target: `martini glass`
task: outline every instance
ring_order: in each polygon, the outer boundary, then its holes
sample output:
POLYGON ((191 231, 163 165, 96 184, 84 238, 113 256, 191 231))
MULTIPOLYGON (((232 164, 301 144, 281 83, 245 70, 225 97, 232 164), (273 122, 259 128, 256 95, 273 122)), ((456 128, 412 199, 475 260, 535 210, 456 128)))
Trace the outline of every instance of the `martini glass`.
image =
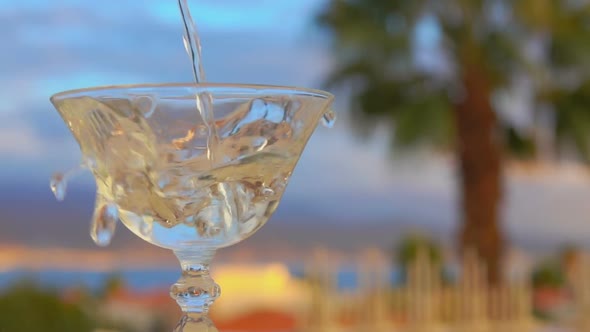
POLYGON ((118 220, 139 237, 152 244, 172 250, 180 262, 183 275, 169 290, 184 314, 175 331, 217 331, 207 316, 208 309, 220 294, 220 288, 210 276, 209 265, 217 249, 236 244, 252 235, 266 223, 277 207, 294 168, 305 146, 321 119, 331 120, 330 107, 334 96, 323 91, 288 87, 220 84, 167 84, 100 87, 62 92, 50 98, 80 146, 86 167, 94 174, 97 187, 95 211, 91 227, 91 236, 99 244, 108 244, 118 220))

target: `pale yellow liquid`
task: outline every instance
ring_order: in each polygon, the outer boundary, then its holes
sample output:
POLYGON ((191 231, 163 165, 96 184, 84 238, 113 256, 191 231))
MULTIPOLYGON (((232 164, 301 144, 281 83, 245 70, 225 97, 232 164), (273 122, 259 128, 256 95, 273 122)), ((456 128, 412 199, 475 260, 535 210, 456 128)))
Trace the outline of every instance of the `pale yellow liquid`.
POLYGON ((180 177, 177 181, 182 181, 186 184, 178 187, 173 181, 162 188, 148 190, 120 197, 117 201, 120 208, 120 217, 123 223, 136 234, 145 240, 159 245, 178 247, 197 245, 220 247, 231 245, 249 236, 266 223, 277 207, 291 172, 295 160, 278 155, 262 153, 253 157, 245 158, 236 163, 184 178, 180 177), (132 211, 150 210, 150 214, 140 215, 132 211), (188 182, 191 189, 186 190, 188 182), (175 191, 180 188, 180 192, 175 191))
POLYGON ((103 228, 105 232, 113 232, 107 226, 118 218, 133 232, 147 241, 160 246, 175 249, 197 245, 201 246, 224 247, 248 237, 264 224, 276 209, 304 143, 296 138, 296 130, 303 130, 301 125, 292 127, 288 109, 284 104, 258 100, 238 104, 233 112, 217 123, 223 135, 215 152, 223 158, 213 169, 204 148, 199 151, 195 129, 171 135, 182 122, 167 123, 172 118, 177 121, 166 109, 151 109, 143 97, 141 104, 126 99, 98 100, 86 97, 63 100, 59 108, 79 143, 97 182, 97 203, 94 224, 103 228), (106 203, 117 208, 104 209, 106 203), (158 131, 159 125, 169 130, 158 131), (117 216, 112 215, 112 210, 119 211, 117 216), (266 118, 258 118, 259 114, 265 114, 266 118), (111 215, 104 215, 103 211, 110 211, 111 215))

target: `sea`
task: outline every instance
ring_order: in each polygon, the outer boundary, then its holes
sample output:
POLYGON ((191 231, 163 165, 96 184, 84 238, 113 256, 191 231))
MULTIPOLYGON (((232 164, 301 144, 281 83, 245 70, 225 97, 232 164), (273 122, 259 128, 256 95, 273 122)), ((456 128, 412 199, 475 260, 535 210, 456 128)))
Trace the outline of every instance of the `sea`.
MULTIPOLYGON (((87 271, 45 270, 39 271, 17 270, 5 272, 0 272, 0 290, 5 290, 21 283, 33 284, 46 289, 63 290, 75 287, 83 287, 92 291, 100 291, 104 286, 106 281, 114 277, 119 278, 128 288, 139 292, 158 289, 166 289, 179 278, 180 270, 171 268, 159 269, 136 269, 107 272, 87 271)), ((359 285, 358 272, 351 269, 342 269, 336 273, 337 289, 344 291, 357 289, 359 285)), ((303 279, 303 269, 299 267, 289 267, 290 274, 295 279, 303 279)), ((402 280, 401 272, 397 271, 390 271, 390 280, 394 285, 402 280)))

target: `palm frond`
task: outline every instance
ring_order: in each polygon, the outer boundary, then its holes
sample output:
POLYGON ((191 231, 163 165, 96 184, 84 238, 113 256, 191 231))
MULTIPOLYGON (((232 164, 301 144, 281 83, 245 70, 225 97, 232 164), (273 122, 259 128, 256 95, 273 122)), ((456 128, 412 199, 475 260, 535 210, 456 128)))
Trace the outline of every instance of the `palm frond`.
POLYGON ((524 133, 520 131, 514 127, 509 125, 503 125, 501 129, 502 131, 502 136, 504 139, 504 150, 512 156, 521 159, 530 159, 534 158, 537 154, 537 148, 535 142, 535 137, 530 133, 524 133))
MULTIPOLYGON (((442 47, 456 70, 447 79, 447 85, 460 86, 459 75, 466 62, 474 59, 493 89, 509 87, 515 75, 528 75, 533 82, 535 103, 552 105, 556 113, 555 131, 559 140, 578 150, 583 158, 590 161, 590 90, 584 82, 590 81, 590 3, 556 0, 515 1, 507 0, 430 0, 408 1, 374 0, 331 0, 318 18, 318 24, 333 34, 336 68, 327 79, 327 86, 331 88, 350 83, 354 118, 358 133, 369 136, 375 126, 386 124, 392 128, 392 139, 396 147, 410 147, 416 144, 432 144, 439 146, 452 143, 453 131, 451 110, 453 101, 448 98, 448 87, 439 85, 437 73, 425 73, 413 66, 413 41, 416 25, 425 14, 435 15, 442 37, 442 47), (490 18, 490 9, 500 4, 505 12, 504 24, 495 23, 490 18), (531 54, 530 45, 536 45, 543 54, 539 57, 531 54)), ((506 152, 520 158, 534 157, 535 143, 531 133, 519 131, 508 125, 500 125, 506 152)))
POLYGON ((588 80, 574 91, 570 93, 564 93, 556 94, 557 97, 554 104, 556 117, 556 134, 561 148, 568 148, 573 146, 578 153, 585 162, 590 163, 590 80, 588 80))

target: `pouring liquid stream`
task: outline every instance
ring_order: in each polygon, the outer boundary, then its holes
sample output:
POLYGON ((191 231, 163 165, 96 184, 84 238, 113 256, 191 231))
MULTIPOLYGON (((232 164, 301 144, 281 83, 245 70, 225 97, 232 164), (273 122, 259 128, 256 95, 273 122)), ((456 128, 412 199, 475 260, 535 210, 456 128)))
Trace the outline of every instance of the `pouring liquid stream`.
MULTIPOLYGON (((188 55, 191 60, 194 78, 196 83, 205 83, 206 77, 202 61, 201 43, 197 28, 192 18, 187 0, 178 0, 179 6, 183 21, 184 31, 184 45, 188 55)), ((201 115, 206 122, 209 132, 209 142, 208 155, 215 165, 215 160, 214 156, 215 146, 219 140, 215 126, 214 117, 211 106, 212 100, 208 94, 205 99, 197 95, 197 107, 201 115)), ((336 114, 332 109, 328 109, 323 116, 322 123, 326 128, 332 128, 336 120, 336 114)))
MULTIPOLYGON (((201 43, 197 28, 190 13, 190 9, 188 4, 188 0, 178 0, 179 7, 183 22, 184 31, 183 40, 186 51, 192 64, 192 69, 195 83, 205 83, 206 77, 202 61, 201 43)), ((210 166, 213 167, 216 165, 215 151, 219 142, 219 138, 217 132, 213 110, 213 101, 210 94, 205 93, 196 96, 196 104, 197 110, 204 121, 208 133, 207 142, 207 157, 210 162, 210 166)))
POLYGON ((192 64, 194 79, 196 83, 202 83, 206 81, 206 77, 201 59, 202 58, 201 51, 201 43, 196 26, 192 18, 188 4, 188 0, 178 0, 179 7, 183 22, 184 32, 183 39, 185 48, 192 64))
MULTIPOLYGON (((191 16, 189 6, 187 0, 178 0, 178 4, 183 22, 184 33, 183 36, 184 46, 191 61, 193 74, 195 83, 201 83, 205 82, 206 78, 202 63, 201 48, 200 40, 196 26, 191 16)), ((97 197, 95 205, 95 210, 91 221, 90 234, 95 243, 101 246, 105 246, 110 243, 115 231, 116 225, 119 220, 117 205, 113 202, 109 202, 102 197, 97 197)), ((195 96, 196 108, 202 120, 207 137, 207 143, 206 156, 211 168, 215 167, 216 161, 214 152, 219 141, 213 111, 213 101, 211 95, 204 93, 195 96)), ((195 143, 192 139, 188 139, 179 143, 178 149, 184 149, 195 143)), ((58 199, 65 194, 65 183, 61 186, 56 186, 55 192, 59 194, 58 199)), ((194 127, 187 135, 188 138, 194 137, 194 132, 201 132, 194 127)))

